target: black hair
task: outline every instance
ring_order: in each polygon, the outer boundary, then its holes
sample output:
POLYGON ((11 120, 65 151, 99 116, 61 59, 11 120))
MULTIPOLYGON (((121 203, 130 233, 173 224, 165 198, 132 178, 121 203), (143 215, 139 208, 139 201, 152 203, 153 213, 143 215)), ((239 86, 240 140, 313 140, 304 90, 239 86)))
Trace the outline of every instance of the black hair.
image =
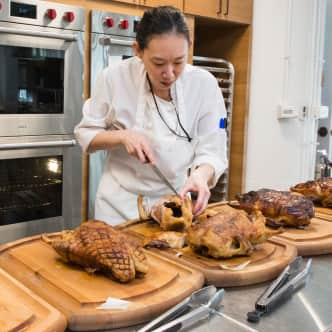
POLYGON ((136 37, 136 40, 140 49, 143 50, 147 48, 148 44, 154 35, 161 35, 161 34, 174 32, 177 34, 183 34, 189 44, 190 42, 190 38, 189 29, 184 17, 180 10, 174 7, 170 6, 160 6, 158 7, 152 8, 144 12, 144 14, 138 25, 136 37))

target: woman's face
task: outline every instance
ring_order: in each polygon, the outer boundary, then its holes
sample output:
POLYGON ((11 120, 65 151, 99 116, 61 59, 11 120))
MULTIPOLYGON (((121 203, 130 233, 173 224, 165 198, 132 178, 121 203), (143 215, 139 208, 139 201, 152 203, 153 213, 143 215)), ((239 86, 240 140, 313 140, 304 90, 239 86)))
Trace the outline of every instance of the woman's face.
POLYGON ((136 53, 142 60, 145 66, 145 68, 149 76, 153 89, 155 93, 159 93, 168 92, 171 86, 179 76, 183 70, 185 65, 187 62, 189 45, 187 40, 183 34, 166 33, 159 35, 155 35, 149 42, 147 46, 144 50, 140 50, 137 44, 135 45, 136 53))

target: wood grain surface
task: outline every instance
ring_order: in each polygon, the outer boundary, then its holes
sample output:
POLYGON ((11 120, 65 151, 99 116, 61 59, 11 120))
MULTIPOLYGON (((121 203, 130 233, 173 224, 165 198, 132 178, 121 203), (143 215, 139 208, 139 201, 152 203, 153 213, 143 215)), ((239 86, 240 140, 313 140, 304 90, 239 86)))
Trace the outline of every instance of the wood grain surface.
MULTIPOLYGON (((5 270, 26 286, 60 311, 66 316, 69 329, 75 331, 92 331, 130 326, 145 322, 157 316, 189 295, 195 290, 201 288, 204 282, 204 277, 200 272, 163 257, 159 256, 152 252, 146 252, 150 271, 143 277, 126 284, 122 284, 98 273, 90 274, 79 267, 63 262, 51 246, 42 241, 39 235, 10 243, 0 248, 0 267, 5 270), (115 309, 100 310, 96 309, 109 297, 130 301, 129 306, 124 310, 115 309)), ((56 233, 48 235, 55 238, 56 233)), ((28 316, 29 312, 23 316, 28 316)))
POLYGON ((315 217, 329 221, 332 221, 332 210, 331 208, 317 207, 316 205, 315 210, 315 217))
POLYGON ((16 332, 20 331, 31 332, 61 332, 65 330, 67 322, 65 318, 62 314, 24 286, 3 270, 0 268, 0 283, 1 287, 0 308, 0 332, 16 332))

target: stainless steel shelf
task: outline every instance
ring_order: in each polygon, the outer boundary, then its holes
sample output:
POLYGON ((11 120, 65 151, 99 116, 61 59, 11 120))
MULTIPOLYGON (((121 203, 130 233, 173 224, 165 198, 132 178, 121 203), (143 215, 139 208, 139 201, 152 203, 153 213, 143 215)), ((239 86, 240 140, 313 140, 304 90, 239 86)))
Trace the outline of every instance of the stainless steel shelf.
MULTIPOLYGON (((233 65, 228 61, 218 58, 198 56, 193 56, 193 65, 197 66, 206 70, 212 73, 216 78, 219 86, 223 95, 226 109, 227 113, 227 151, 228 159, 230 159, 231 138, 232 116, 233 101, 234 87, 234 76, 235 74, 233 65)), ((210 202, 215 202, 223 200, 228 200, 229 174, 227 169, 226 171, 220 178, 216 186, 211 191, 211 195, 210 202)))

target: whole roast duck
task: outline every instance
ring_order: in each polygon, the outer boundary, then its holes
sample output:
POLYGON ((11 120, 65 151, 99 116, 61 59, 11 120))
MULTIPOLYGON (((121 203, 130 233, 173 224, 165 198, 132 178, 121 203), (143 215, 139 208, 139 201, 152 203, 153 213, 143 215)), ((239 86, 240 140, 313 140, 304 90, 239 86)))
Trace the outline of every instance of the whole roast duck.
POLYGON ((332 207, 332 178, 325 177, 315 180, 308 181, 303 183, 300 183, 290 188, 291 191, 294 192, 299 193, 307 197, 312 200, 314 204, 320 205, 324 207, 332 207))
POLYGON ((140 245, 133 240, 111 226, 101 221, 91 220, 83 223, 74 230, 62 231, 59 237, 52 239, 46 235, 42 235, 42 239, 51 245, 61 257, 64 261, 74 263, 83 267, 90 272, 98 270, 115 279, 121 282, 128 282, 134 279, 137 272, 143 274, 147 273, 148 269, 147 259, 140 245))
POLYGON ((218 209, 218 211, 209 210, 207 214, 203 215, 199 220, 188 229, 187 243, 194 251, 202 255, 217 258, 226 258, 235 256, 250 255, 254 249, 254 245, 265 242, 269 237, 281 232, 268 230, 265 226, 265 218, 260 211, 255 211, 249 216, 245 211, 235 209, 226 205, 218 209))
POLYGON ((261 189, 257 191, 250 191, 240 195, 236 195, 239 204, 238 207, 250 213, 256 210, 260 210, 267 219, 267 224, 271 226, 281 226, 300 227, 300 228, 309 224, 311 219, 314 215, 314 207, 311 200, 301 195, 287 191, 280 191, 269 189, 261 189))

